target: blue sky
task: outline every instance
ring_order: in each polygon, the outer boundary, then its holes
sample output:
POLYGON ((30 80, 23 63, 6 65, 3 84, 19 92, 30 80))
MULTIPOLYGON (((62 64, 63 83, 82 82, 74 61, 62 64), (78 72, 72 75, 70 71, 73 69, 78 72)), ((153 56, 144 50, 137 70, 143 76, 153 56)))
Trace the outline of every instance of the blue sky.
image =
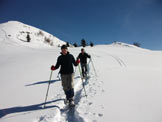
POLYGON ((80 44, 81 39, 85 39, 88 43, 91 41, 95 44, 107 44, 111 43, 115 41, 119 41, 131 44, 135 42, 141 43, 141 47, 149 49, 158 50, 162 50, 162 0, 0 0, 0 23, 6 22, 12 20, 19 21, 36 27, 46 31, 63 40, 72 43, 76 43, 80 44))

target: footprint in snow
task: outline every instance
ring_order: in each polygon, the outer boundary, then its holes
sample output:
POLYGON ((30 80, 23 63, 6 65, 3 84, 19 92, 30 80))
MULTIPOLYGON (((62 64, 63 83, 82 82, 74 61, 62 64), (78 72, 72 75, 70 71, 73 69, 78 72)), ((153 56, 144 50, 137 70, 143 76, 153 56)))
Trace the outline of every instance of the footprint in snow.
POLYGON ((88 115, 88 113, 83 113, 86 115, 88 115))
POLYGON ((104 115, 100 113, 99 112, 98 116, 101 117, 104 115))
POLYGON ((93 120, 92 122, 97 122, 97 120, 93 120))
POLYGON ((88 105, 92 105, 94 103, 90 102, 89 101, 88 105))

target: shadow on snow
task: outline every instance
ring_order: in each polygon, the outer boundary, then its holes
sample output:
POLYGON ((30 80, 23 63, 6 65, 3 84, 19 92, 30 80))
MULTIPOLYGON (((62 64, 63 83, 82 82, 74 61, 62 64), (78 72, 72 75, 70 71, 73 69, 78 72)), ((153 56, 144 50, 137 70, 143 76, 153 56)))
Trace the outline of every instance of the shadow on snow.
MULTIPOLYGON (((63 109, 60 109, 62 115, 65 115, 66 119, 67 122, 86 122, 84 120, 79 114, 76 109, 76 107, 71 107, 67 106, 63 109)), ((74 100, 76 105, 78 105, 82 97, 81 93, 82 94, 83 87, 82 90, 81 88, 78 92, 77 90, 74 100)), ((83 97, 85 97, 84 95, 83 97)))
MULTIPOLYGON (((62 114, 63 113, 65 112, 66 114, 66 118, 68 122, 84 122, 84 119, 80 117, 78 112, 76 111, 75 107, 73 108, 68 109, 68 111, 62 109, 61 110, 59 106, 54 105, 50 106, 46 106, 45 108, 42 107, 45 103, 42 103, 33 105, 25 106, 18 106, 9 108, 1 109, 0 112, 0 118, 1 118, 9 114, 18 113, 31 111, 40 110, 51 108, 55 108, 53 107, 60 109, 62 114)), ((81 98, 82 90, 84 89, 82 89, 78 91, 77 92, 75 96, 75 100, 74 98, 76 104, 79 104, 79 102, 81 98)), ((41 81, 39 82, 38 82, 30 84, 25 85, 25 86, 29 86, 43 84, 49 83, 49 81, 41 81)), ((46 105, 51 103, 54 102, 61 101, 65 99, 58 99, 56 100, 55 100, 47 102, 46 103, 46 105)), ((56 79, 58 80, 51 80, 50 83, 54 83, 58 81, 60 81, 60 79, 56 79)), ((84 83, 84 85, 87 85, 88 83, 87 79, 84 83)), ((81 77, 75 77, 75 79, 76 79, 81 77)))
MULTIPOLYGON (((68 107, 63 108, 65 109, 60 109, 62 115, 65 115, 66 119, 67 122, 85 122, 84 118, 80 116, 77 110, 76 111, 76 107, 71 107, 73 108, 66 106, 68 107)), ((76 105, 78 105, 82 97, 86 97, 84 96, 82 96, 82 92, 84 91, 83 88, 78 91, 76 93, 74 100, 76 105)), ((82 82, 84 82, 84 88, 88 83, 88 79, 86 79, 82 82)), ((77 78, 79 78, 78 76, 77 78)))
POLYGON ((66 120, 68 122, 84 122, 84 119, 83 118, 79 116, 79 114, 76 109, 77 108, 74 107, 70 108, 66 108, 61 110, 61 114, 65 114, 66 120))
MULTIPOLYGON (((32 105, 26 106, 20 106, 8 108, 2 109, 0 111, 0 118, 1 118, 9 114, 17 113, 30 111, 41 110, 55 107, 59 109, 60 109, 60 107, 55 105, 50 106, 46 106, 45 108, 42 107, 45 103, 41 103, 39 104, 32 105)), ((46 102, 46 105, 51 103, 54 102, 61 101, 64 99, 56 99, 58 100, 54 100, 52 101, 46 102)))
MULTIPOLYGON (((42 84, 48 84, 49 83, 49 79, 48 81, 40 81, 35 83, 24 85, 26 86, 30 86, 42 84)), ((61 79, 57 79, 56 80, 52 80, 51 79, 50 84, 57 82, 62 80, 61 79)), ((79 76, 78 76, 73 79, 77 79, 81 77, 79 76)))
MULTIPOLYGON (((25 86, 29 86, 36 85, 49 83, 49 79, 48 81, 41 81, 34 83, 25 85, 25 86)), ((62 80, 58 79, 56 80, 51 80, 50 83, 51 84, 62 80)))

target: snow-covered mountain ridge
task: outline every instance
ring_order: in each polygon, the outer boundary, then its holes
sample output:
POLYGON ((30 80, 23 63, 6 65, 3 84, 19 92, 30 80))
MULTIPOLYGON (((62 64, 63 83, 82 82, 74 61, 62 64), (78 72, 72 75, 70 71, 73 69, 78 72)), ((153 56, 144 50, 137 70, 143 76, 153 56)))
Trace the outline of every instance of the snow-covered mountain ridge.
POLYGON ((63 44, 65 44, 65 42, 50 34, 42 30, 32 26, 16 21, 11 21, 4 23, 0 24, 0 42, 5 40, 6 41, 10 40, 13 43, 21 44, 22 45, 27 46, 27 45, 32 47, 35 46, 59 46, 63 44), (27 35, 29 36, 29 40, 27 39, 27 35))

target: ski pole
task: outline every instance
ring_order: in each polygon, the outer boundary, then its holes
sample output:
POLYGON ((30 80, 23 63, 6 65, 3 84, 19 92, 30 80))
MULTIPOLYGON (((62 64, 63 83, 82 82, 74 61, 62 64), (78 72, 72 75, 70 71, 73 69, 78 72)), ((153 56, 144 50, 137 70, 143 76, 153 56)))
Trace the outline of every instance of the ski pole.
POLYGON ((78 65, 79 70, 82 83, 85 94, 86 98, 87 96, 86 91, 83 80, 82 75, 81 68, 80 70, 80 65, 78 65))
POLYGON ((90 66, 89 65, 91 60, 89 58, 89 62, 85 65, 87 65, 87 72, 89 76, 90 66))
POLYGON ((74 75, 76 72, 76 66, 75 68, 74 75))
POLYGON ((45 107, 47 98, 49 89, 50 84, 52 76, 53 71, 51 69, 50 78, 48 82, 48 86, 46 95, 44 105, 44 109, 45 107))
POLYGON ((91 57, 90 56, 88 63, 87 64, 89 65, 91 61, 91 57))
POLYGON ((96 77, 97 75, 93 62, 91 57, 92 66, 94 70, 96 77))

